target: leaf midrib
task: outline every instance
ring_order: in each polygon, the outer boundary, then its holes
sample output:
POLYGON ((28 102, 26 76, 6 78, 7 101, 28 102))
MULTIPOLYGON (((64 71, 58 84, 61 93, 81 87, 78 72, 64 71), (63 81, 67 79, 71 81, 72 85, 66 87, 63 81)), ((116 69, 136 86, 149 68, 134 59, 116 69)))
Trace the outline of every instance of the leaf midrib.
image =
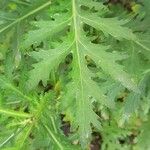
MULTIPOLYGON (((79 107, 82 111, 82 114, 80 114, 84 119, 86 115, 86 113, 85 115, 84 109, 81 109, 85 107, 84 94, 83 95, 84 89, 83 85, 82 70, 81 63, 80 59, 82 58, 80 58, 79 45, 78 45, 80 40, 79 39, 78 31, 77 27, 78 29, 77 18, 78 14, 77 16, 76 4, 75 0, 72 0, 72 6, 73 22, 74 30, 75 38, 75 42, 76 52, 75 50, 77 58, 77 59, 79 70, 79 75, 80 79, 79 79, 81 90, 81 100, 78 100, 79 106, 79 107)), ((84 130, 85 132, 85 129, 84 130)))
POLYGON ((29 114, 28 113, 16 111, 5 109, 4 109, 0 107, 0 114, 4 114, 9 116, 16 117, 25 118, 29 118, 33 116, 29 114))
POLYGON ((52 138, 60 149, 60 150, 64 150, 63 146, 61 144, 58 140, 56 136, 55 136, 47 125, 44 125, 44 126, 48 133, 52 138))

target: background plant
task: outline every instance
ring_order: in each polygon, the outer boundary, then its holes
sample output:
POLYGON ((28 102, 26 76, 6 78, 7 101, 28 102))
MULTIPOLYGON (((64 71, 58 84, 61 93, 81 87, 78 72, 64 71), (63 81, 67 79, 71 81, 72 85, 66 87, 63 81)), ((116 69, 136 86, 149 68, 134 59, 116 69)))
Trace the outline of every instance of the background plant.
POLYGON ((16 150, 27 149, 59 149, 63 150, 70 149, 96 149, 95 145, 102 149, 115 150, 126 149, 145 150, 150 148, 149 139, 149 127, 150 89, 149 85, 150 81, 150 74, 149 63, 150 59, 149 28, 149 8, 150 4, 149 0, 137 1, 129 1, 79 0, 55 0, 51 1, 41 0, 40 1, 34 0, 30 1, 24 0, 0 0, 0 95, 0 149, 12 149, 16 150))

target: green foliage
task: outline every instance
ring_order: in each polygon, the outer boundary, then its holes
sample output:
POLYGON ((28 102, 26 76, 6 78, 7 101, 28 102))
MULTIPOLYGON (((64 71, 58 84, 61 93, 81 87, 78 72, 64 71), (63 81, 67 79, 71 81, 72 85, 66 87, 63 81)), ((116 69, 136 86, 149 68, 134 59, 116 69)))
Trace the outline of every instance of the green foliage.
POLYGON ((149 0, 126 2, 126 1, 116 4, 100 0, 55 0, 51 1, 45 0, 0 0, 0 92, 0 149, 7 149, 15 150, 42 149, 63 150, 90 149, 94 138, 94 133, 100 137, 97 143, 104 150, 127 150, 132 149, 149 150, 150 146, 148 140, 150 135, 149 131, 150 87, 150 41, 149 0), (65 129, 61 130, 65 122, 68 126, 64 127, 71 131, 65 134, 65 129), (128 10, 125 6, 127 2, 129 6, 128 10))

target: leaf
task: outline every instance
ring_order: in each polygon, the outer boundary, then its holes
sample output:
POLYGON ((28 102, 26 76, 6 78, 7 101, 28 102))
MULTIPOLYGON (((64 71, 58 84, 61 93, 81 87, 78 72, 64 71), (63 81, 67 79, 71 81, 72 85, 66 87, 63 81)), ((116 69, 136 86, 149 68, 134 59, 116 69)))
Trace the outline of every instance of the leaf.
POLYGON ((8 89, 13 92, 15 92, 16 95, 18 95, 24 99, 31 102, 33 100, 31 98, 26 95, 11 83, 6 80, 8 79, 3 76, 0 76, 0 88, 8 90, 6 89, 8 89))
POLYGON ((55 144, 54 144, 53 148, 59 148, 60 150, 64 150, 64 149, 68 150, 73 149, 78 149, 76 150, 81 149, 77 146, 74 146, 69 143, 66 141, 65 140, 63 136, 61 137, 57 135, 55 134, 57 133, 55 133, 51 130, 50 129, 47 125, 44 125, 45 128, 48 133, 50 138, 52 139, 55 144))
POLYGON ((60 46, 55 49, 47 50, 41 50, 38 52, 31 52, 31 56, 40 62, 33 65, 34 69, 30 71, 30 77, 28 81, 27 86, 29 89, 33 89, 34 88, 38 85, 39 81, 43 81, 43 83, 45 86, 49 78, 50 73, 52 70, 53 69, 59 65, 62 60, 64 60, 66 55, 67 55, 72 45, 72 44, 64 42, 60 46))
POLYGON ((148 121, 144 123, 141 128, 141 132, 138 138, 138 140, 136 148, 139 150, 142 149, 140 150, 149 149, 150 148, 149 137, 150 135, 149 130, 150 122, 148 121))
POLYGON ((139 83, 139 85, 138 85, 141 92, 139 93, 137 93, 131 92, 126 99, 124 109, 124 113, 125 115, 130 117, 131 114, 136 112, 139 108, 142 102, 142 98, 143 100, 146 96, 147 97, 146 91, 148 90, 146 89, 149 89, 147 82, 148 84, 150 80, 149 72, 148 72, 139 83))
POLYGON ((123 149, 150 148, 145 138, 148 125, 145 126, 144 120, 148 118, 150 106, 149 105, 150 90, 149 83, 149 64, 150 60, 149 45, 149 0, 138 2, 122 1, 118 2, 111 1, 107 2, 103 0, 100 1, 96 0, 57 0, 53 1, 45 0, 39 0, 25 1, 14 0, 8 1, 0 0, 0 78, 0 144, 0 148, 5 149, 83 149, 91 149, 95 141, 99 149, 123 149), (132 118, 126 122, 126 126, 122 126, 124 119, 128 119, 132 114, 132 118), (67 131, 67 137, 65 135, 64 127, 67 131), (123 119, 119 122, 120 117, 123 119))
POLYGON ((18 134, 16 138, 17 142, 15 145, 15 148, 18 149, 23 149, 21 148, 25 149, 25 145, 24 147, 26 141, 28 138, 30 134, 33 127, 33 124, 26 126, 20 134, 18 134))
POLYGON ((33 23, 35 27, 40 29, 31 31, 26 35, 25 40, 25 42, 24 40, 21 46, 21 49, 25 49, 29 47, 32 44, 38 43, 42 41, 47 38, 50 38, 63 30, 68 24, 70 20, 70 18, 68 18, 68 14, 66 15, 67 14, 63 14, 56 17, 58 17, 61 19, 58 19, 57 18, 53 21, 41 21, 43 20, 36 22, 33 23))
MULTIPOLYGON (((75 114, 71 115, 74 116, 73 121, 78 127, 78 132, 80 139, 81 144, 84 148, 88 144, 91 137, 91 124, 95 126, 98 129, 100 129, 100 125, 99 118, 95 112, 93 111, 94 107, 93 102, 100 102, 101 104, 109 107, 109 102, 105 94, 101 90, 97 84, 92 78, 94 78, 94 73, 91 72, 87 66, 85 57, 88 56, 96 62, 97 66, 102 68, 105 72, 111 75, 113 79, 120 82, 124 86, 133 91, 137 91, 137 88, 133 81, 130 78, 130 77, 116 61, 123 59, 119 54, 114 54, 107 51, 109 47, 94 45, 89 42, 85 42, 82 31, 83 23, 90 25, 99 30, 101 30, 109 34, 118 39, 124 39, 133 40, 136 38, 134 34, 127 27, 123 27, 126 21, 118 21, 117 18, 101 18, 92 13, 86 16, 85 12, 83 17, 83 13, 79 14, 80 13, 79 1, 72 0, 72 20, 69 18, 66 25, 66 28, 69 20, 70 22, 71 34, 73 33, 74 38, 73 42, 67 41, 64 45, 54 49, 46 51, 40 50, 39 52, 35 52, 31 53, 35 59, 39 61, 41 59, 40 63, 34 64, 34 69, 30 71, 30 77, 28 81, 28 88, 35 88, 41 79, 45 85, 47 80, 48 82, 50 71, 60 64, 67 54, 72 53, 73 55, 73 59, 71 77, 71 81, 68 86, 69 87, 64 101, 69 97, 72 102, 70 102, 72 105, 75 100, 74 106, 75 104, 75 114), (109 26, 110 22, 113 26, 109 26)), ((53 25, 53 21, 49 21, 49 23, 42 23, 42 25, 39 21, 37 26, 41 28, 36 30, 29 33, 25 42, 30 40, 33 44, 36 41, 41 41, 41 40, 47 31, 45 28, 47 26, 52 26, 57 27, 57 22, 53 25), (45 31, 37 35, 35 34, 41 31, 45 31), (35 35, 33 39, 31 39, 31 35, 35 35)), ((50 37, 55 34, 59 31, 53 27, 53 32, 49 32, 45 37, 50 37)), ((59 22, 63 23, 62 18, 59 18, 59 22)), ((95 1, 90 3, 95 6, 95 1)), ((65 29, 65 25, 61 27, 65 29)), ((70 105, 65 107, 71 107, 70 105)))
POLYGON ((105 122, 103 124, 103 131, 101 132, 103 140, 102 147, 101 146, 102 150, 108 149, 106 148, 114 150, 118 149, 117 150, 119 149, 124 150, 129 149, 130 145, 129 146, 127 142, 126 144, 127 141, 125 140, 124 139, 128 137, 130 134, 129 130, 126 128, 123 129, 118 127, 116 123, 116 122, 113 121, 108 124, 107 122, 105 122), (118 141, 120 140, 123 140, 126 142, 122 144, 118 141))
POLYGON ((130 90, 137 91, 138 91, 136 84, 132 81, 129 75, 124 71, 123 70, 122 66, 115 62, 124 58, 124 56, 122 56, 116 53, 110 53, 106 51, 110 48, 109 47, 103 46, 99 46, 92 44, 85 43, 81 43, 83 47, 87 52, 87 53, 97 64, 99 66, 107 73, 111 75, 111 77, 117 81, 119 81, 122 85, 130 90))
POLYGON ((80 16, 81 20, 87 24, 88 24, 93 27, 104 32, 104 33, 108 33, 109 34, 115 38, 119 40, 123 38, 129 40, 135 40, 136 38, 136 37, 132 32, 131 30, 126 27, 123 27, 124 24, 127 23, 125 20, 120 20, 119 22, 118 18, 100 18, 94 15, 88 15, 90 14, 85 15, 85 14, 80 16))
POLYGON ((14 21, 6 26, 2 28, 0 28, 0 34, 6 30, 12 27, 21 21, 27 18, 35 13, 48 6, 51 4, 51 1, 49 1, 47 2, 33 10, 32 10, 26 14, 18 18, 14 21))

